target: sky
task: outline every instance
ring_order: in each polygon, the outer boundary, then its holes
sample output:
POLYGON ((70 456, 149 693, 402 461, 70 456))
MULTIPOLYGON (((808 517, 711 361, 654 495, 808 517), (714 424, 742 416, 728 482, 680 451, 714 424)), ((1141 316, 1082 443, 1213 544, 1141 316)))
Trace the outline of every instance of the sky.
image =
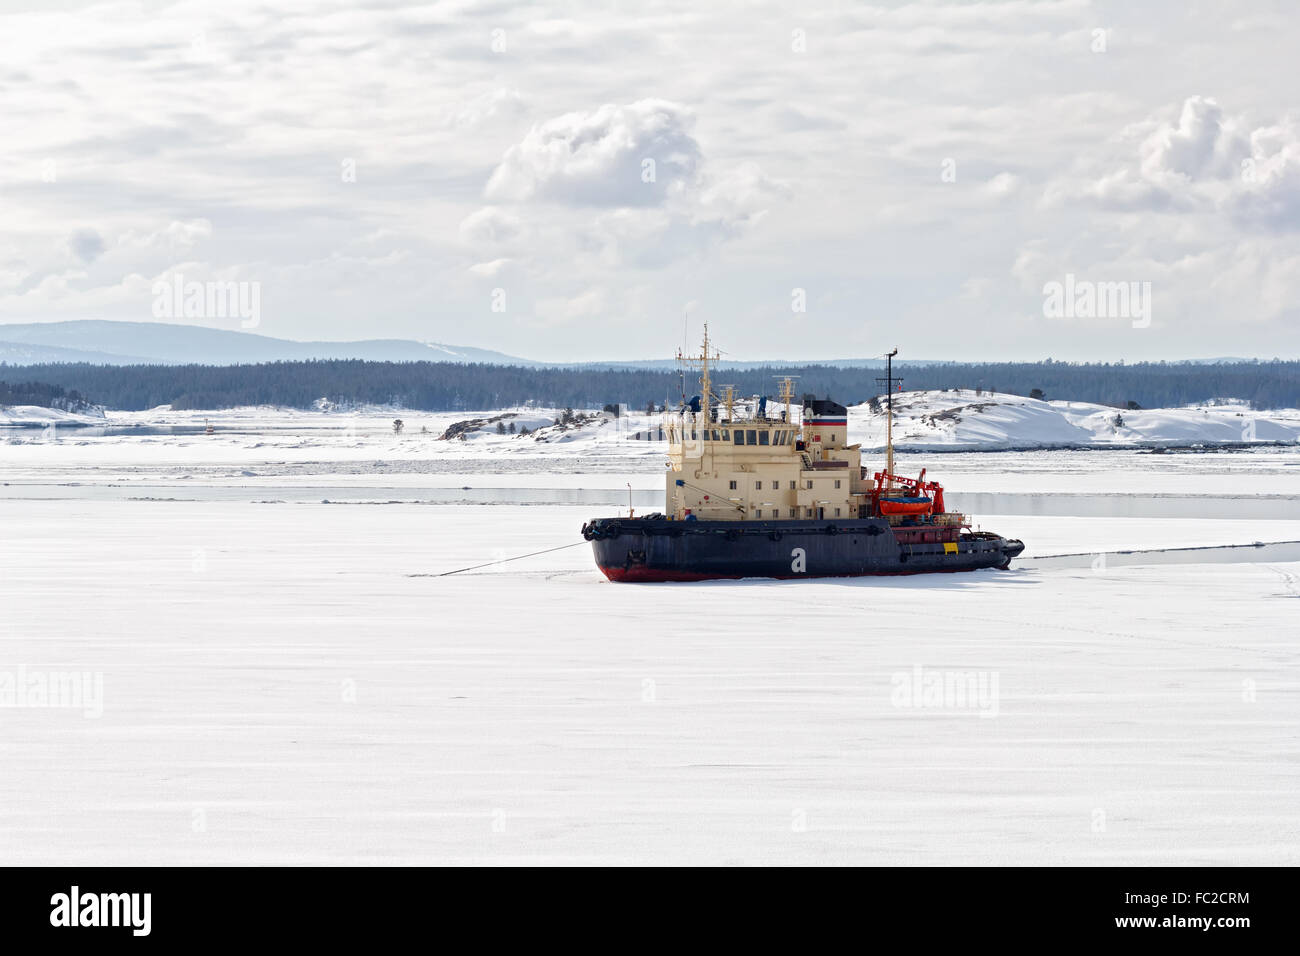
POLYGON ((183 322, 294 339, 415 338, 552 361, 668 358, 705 323, 728 358, 872 357, 898 346, 903 357, 978 360, 1108 360, 1300 356, 1300 5, 1284 2, 1214 2, 768 3, 350 2, 0 3, 0 323, 92 318, 183 322), (175 282, 257 288, 256 326, 209 297, 188 316, 159 313, 175 282))

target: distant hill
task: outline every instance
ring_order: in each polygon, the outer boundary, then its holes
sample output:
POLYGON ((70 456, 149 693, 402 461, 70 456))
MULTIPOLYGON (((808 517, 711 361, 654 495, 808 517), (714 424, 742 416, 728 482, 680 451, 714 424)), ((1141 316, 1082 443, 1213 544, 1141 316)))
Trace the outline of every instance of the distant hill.
POLYGON ((300 342, 259 335, 250 332, 163 323, 75 320, 47 323, 0 324, 0 361, 13 365, 27 365, 54 362, 80 362, 115 365, 142 364, 185 364, 226 365, 319 359, 354 359, 393 362, 418 361, 474 363, 532 366, 539 364, 491 350, 399 339, 376 339, 347 342, 314 341, 300 342))
MULTIPOLYGON (((25 366, 51 363, 199 365, 221 366, 318 359, 390 362, 430 362, 479 363, 535 368, 625 371, 676 372, 679 367, 674 359, 616 360, 576 362, 543 362, 486 349, 405 339, 371 339, 352 341, 297 341, 270 337, 246 331, 167 323, 94 320, 73 320, 47 323, 0 324, 0 363, 25 366)), ((717 365, 719 372, 745 372, 762 369, 814 368, 883 369, 883 358, 833 358, 797 361, 774 358, 761 360, 725 360, 717 365)), ((996 363, 969 363, 953 360, 910 358, 893 363, 900 369, 937 369, 947 366, 996 363)), ((1243 359, 1190 360, 1179 364, 1214 365, 1248 361, 1243 359)))
POLYGON ((83 349, 5 341, 0 340, 0 362, 13 366, 21 366, 51 363, 79 363, 121 365, 144 364, 159 364, 159 360, 145 356, 121 355, 83 349))
MULTIPOLYGON (((292 341, 248 332, 168 323, 95 320, 72 320, 47 323, 0 324, 0 361, 14 366, 64 362, 116 365, 145 364, 181 364, 226 365, 318 359, 349 359, 398 362, 413 361, 476 363, 553 368, 675 370, 678 366, 674 359, 622 360, 562 363, 536 361, 486 349, 404 339, 375 339, 351 341, 292 341)), ((799 363, 804 365, 849 368, 881 368, 884 359, 831 359, 799 363)), ((722 361, 718 369, 737 371, 788 365, 783 360, 722 361)), ((910 364, 941 365, 945 362, 914 359, 910 364)))

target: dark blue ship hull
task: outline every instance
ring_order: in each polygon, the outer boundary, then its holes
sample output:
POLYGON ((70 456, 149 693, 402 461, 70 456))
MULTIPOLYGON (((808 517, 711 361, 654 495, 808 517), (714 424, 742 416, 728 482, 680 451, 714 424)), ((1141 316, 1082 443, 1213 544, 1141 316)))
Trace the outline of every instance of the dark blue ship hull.
POLYGON ((583 525, 583 536, 592 542, 596 564, 610 580, 636 582, 703 580, 725 578, 762 577, 786 579, 966 571, 1006 567, 1023 549, 1023 543, 993 534, 947 531, 948 540, 923 541, 913 528, 899 533, 883 518, 835 520, 671 521, 659 515, 642 518, 598 518, 583 525))

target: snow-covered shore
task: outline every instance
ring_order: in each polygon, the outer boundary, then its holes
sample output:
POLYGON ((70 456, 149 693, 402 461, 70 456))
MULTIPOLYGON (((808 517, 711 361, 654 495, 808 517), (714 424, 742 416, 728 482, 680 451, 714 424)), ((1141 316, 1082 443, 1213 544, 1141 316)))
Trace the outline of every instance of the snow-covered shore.
MULTIPOLYGON (((270 489, 342 488, 407 489, 403 497, 419 497, 420 489, 509 488, 662 490, 666 442, 637 440, 658 434, 659 416, 633 415, 617 420, 601 416, 587 424, 565 429, 546 428, 563 410, 515 410, 480 412, 396 412, 390 408, 360 412, 295 411, 282 408, 240 408, 218 412, 156 410, 112 413, 97 427, 0 428, 0 479, 3 483, 140 486, 151 497, 168 497, 168 488, 205 485, 247 489, 251 499, 270 489), (532 434, 498 434, 490 424, 461 440, 441 441, 439 436, 457 422, 513 413, 542 429, 544 442, 532 434), (395 418, 403 419, 402 433, 394 434, 395 418)), ((971 452, 956 444, 942 446, 948 455, 901 447, 897 469, 912 476, 925 467, 953 493, 1154 494, 1226 497, 1300 495, 1300 445, 1178 448, 1159 455, 1135 445, 1101 444, 1094 449, 998 451, 984 445, 971 452)), ((850 435, 870 445, 872 423, 864 407, 853 408, 850 435)), ((869 449, 862 458, 869 468, 884 467, 883 453, 869 449)), ((1195 412, 1179 409, 1181 419, 1195 419, 1195 412)))
POLYGON ((51 425, 82 426, 105 425, 109 420, 101 409, 83 412, 73 412, 41 406, 19 405, 0 405, 0 427, 29 428, 45 428, 51 425))
MULTIPOLYGON (((1080 402, 1046 401, 1005 394, 953 389, 946 391, 901 392, 894 399, 894 438, 896 446, 916 451, 987 450, 1075 447, 1185 446, 1206 444, 1294 443, 1300 440, 1300 409, 1258 411, 1241 402, 1208 404, 1169 409, 1122 409, 1080 402)), ((866 448, 884 448, 886 415, 865 404, 850 407, 850 434, 866 448)))
MULTIPOLYGON (((223 431, 261 430, 274 436, 292 432, 346 457, 346 450, 366 440, 393 436, 392 450, 399 455, 417 437, 431 442, 457 423, 475 422, 454 445, 457 454, 569 455, 620 446, 624 453, 661 455, 663 442, 637 440, 657 436, 661 417, 632 411, 620 418, 598 412, 579 411, 575 422, 556 426, 564 410, 538 407, 432 412, 390 408, 300 410, 265 406, 215 410, 175 410, 167 406, 141 411, 109 411, 100 416, 24 406, 0 408, 0 426, 69 426, 74 436, 83 425, 110 428, 115 438, 130 437, 130 428, 145 436, 161 429, 197 431, 210 424, 223 431), (400 436, 392 432, 395 418, 404 422, 400 436)), ((976 451, 1061 448, 1187 447, 1197 445, 1291 444, 1300 442, 1300 409, 1256 410, 1239 401, 1165 409, 1121 409, 1081 402, 1045 401, 1015 395, 955 389, 898 393, 894 400, 894 438, 897 449, 919 451, 976 451)), ((885 416, 882 408, 863 403, 849 407, 850 437, 870 450, 884 448, 885 416)), ((39 440, 17 428, 0 433, 0 442, 21 443, 39 440)))

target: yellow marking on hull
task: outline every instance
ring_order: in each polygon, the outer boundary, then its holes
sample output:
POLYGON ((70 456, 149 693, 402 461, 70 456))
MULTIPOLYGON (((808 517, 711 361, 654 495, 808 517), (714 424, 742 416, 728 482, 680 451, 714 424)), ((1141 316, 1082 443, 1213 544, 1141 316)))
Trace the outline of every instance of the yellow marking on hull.
POLYGON ((958 547, 957 543, 949 542, 944 542, 944 550, 945 554, 954 554, 958 553, 958 547))

